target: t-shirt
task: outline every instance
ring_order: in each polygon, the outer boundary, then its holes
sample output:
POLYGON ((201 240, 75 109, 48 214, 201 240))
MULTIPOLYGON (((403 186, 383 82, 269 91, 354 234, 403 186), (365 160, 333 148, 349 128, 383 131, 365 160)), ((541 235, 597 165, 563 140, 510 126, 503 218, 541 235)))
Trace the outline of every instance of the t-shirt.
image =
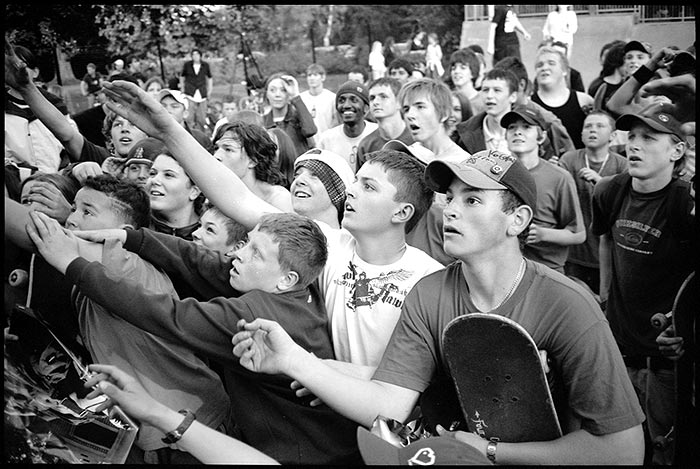
MULTIPOLYGON (((564 229, 577 233, 585 229, 575 184, 573 178, 566 170, 540 158, 539 163, 529 170, 536 183, 537 189, 537 209, 533 217, 533 223, 547 228, 564 229)), ((523 248, 523 253, 525 257, 542 263, 562 273, 568 254, 569 247, 546 242, 540 242, 533 244, 526 244, 523 248)))
POLYGON ((355 168, 357 161, 357 150, 361 140, 378 128, 378 124, 365 121, 365 127, 361 134, 355 137, 348 137, 343 130, 343 124, 337 126, 329 129, 319 135, 316 144, 318 148, 334 152, 346 159, 351 168, 355 168))
POLYGON ((574 179, 584 223, 587 231, 585 243, 569 246, 568 262, 587 267, 599 268, 599 239, 590 230, 590 225, 592 218, 592 195, 595 184, 584 179, 577 173, 583 168, 588 167, 604 177, 614 175, 625 171, 627 167, 627 160, 617 153, 611 152, 605 161, 596 163, 586 159, 585 150, 581 149, 567 152, 558 160, 558 165, 567 170, 574 179))
MULTIPOLYGON (((190 408, 197 416, 197 420, 212 428, 218 427, 227 417, 230 405, 228 396, 218 375, 194 354, 192 350, 180 342, 162 339, 133 325, 74 288, 74 302, 78 311, 81 334, 92 357, 96 363, 115 365, 138 380, 145 389, 160 402, 173 409, 190 408)), ((169 278, 149 263, 123 249, 117 240, 106 240, 101 261, 105 266, 110 275, 126 277, 136 281, 146 289, 177 297, 169 278)), ((160 440, 164 433, 157 428, 143 423, 138 434, 137 445, 144 450, 151 450, 168 446, 160 440)), ((139 314, 147 314, 145 310, 136 307, 139 314)))
POLYGON ((494 9, 494 15, 492 19, 492 23, 496 23, 495 36, 494 36, 496 48, 498 45, 515 44, 520 44, 515 29, 515 22, 517 18, 513 10, 509 7, 501 5, 496 5, 494 9))
POLYGON ((358 146, 357 153, 357 163, 355 168, 355 172, 367 161, 366 154, 376 151, 381 150, 386 143, 391 140, 398 140, 409 146, 415 142, 409 128, 405 127, 402 133, 394 139, 387 139, 381 136, 379 128, 376 129, 361 140, 358 146))
POLYGON ((94 76, 93 76, 88 73, 83 77, 82 82, 85 82, 87 85, 87 90, 89 94, 94 94, 100 91, 101 87, 100 82, 103 76, 97 71, 94 76))
POLYGON ((299 95, 310 113, 317 128, 317 135, 333 127, 338 125, 339 121, 336 112, 335 104, 336 94, 329 90, 324 88, 319 95, 313 96, 309 90, 300 93, 299 95))
POLYGON ((400 314, 405 297, 417 281, 424 276, 444 267, 418 248, 408 246, 400 260, 388 265, 373 265, 366 262, 357 255, 355 238, 346 229, 335 229, 322 222, 317 222, 328 239, 328 260, 319 280, 321 292, 325 299, 326 309, 329 316, 336 359, 357 364, 374 366, 378 363, 400 314))
MULTIPOLYGON (((547 351, 555 382, 561 383, 566 400, 554 402, 565 434, 580 428, 596 435, 609 434, 633 427, 641 423, 644 417, 621 356, 606 320, 592 296, 570 279, 538 263, 526 260, 526 269, 523 279, 510 298, 492 312, 507 317, 522 325, 533 338, 539 349, 547 351)), ((420 280, 406 298, 399 321, 373 379, 421 392, 438 376, 450 376, 441 345, 441 335, 449 321, 461 315, 480 311, 472 304, 467 283, 463 275, 461 262, 457 262, 420 280)))
POLYGON ((623 354, 657 356, 661 355, 655 340, 659 333, 651 324, 650 318, 657 313, 666 313, 672 309, 674 298, 683 281, 694 268, 694 244, 698 233, 684 236, 674 232, 669 221, 669 214, 672 210, 691 227, 693 218, 690 214, 692 203, 685 181, 673 181, 660 190, 650 193, 639 193, 630 188, 612 224, 610 218, 613 209, 610 195, 614 193, 616 186, 612 185, 613 178, 606 178, 597 184, 594 190, 591 229, 594 235, 610 234, 612 247, 612 272, 606 313, 621 350, 623 354), (682 200, 669 208, 670 193, 676 184, 681 184, 682 200))

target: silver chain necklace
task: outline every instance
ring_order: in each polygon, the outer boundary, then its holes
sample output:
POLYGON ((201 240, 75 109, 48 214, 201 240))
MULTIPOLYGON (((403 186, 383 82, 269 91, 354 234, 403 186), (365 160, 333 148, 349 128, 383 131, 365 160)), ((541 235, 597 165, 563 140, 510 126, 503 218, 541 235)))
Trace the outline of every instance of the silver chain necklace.
MULTIPOLYGON (((491 311, 498 309, 501 306, 510 298, 519 284, 522 279, 524 275, 526 264, 525 258, 521 258, 521 261, 518 272, 515 279, 506 295, 495 307, 491 308, 491 311)), ((474 302, 472 298, 472 303, 474 302)))

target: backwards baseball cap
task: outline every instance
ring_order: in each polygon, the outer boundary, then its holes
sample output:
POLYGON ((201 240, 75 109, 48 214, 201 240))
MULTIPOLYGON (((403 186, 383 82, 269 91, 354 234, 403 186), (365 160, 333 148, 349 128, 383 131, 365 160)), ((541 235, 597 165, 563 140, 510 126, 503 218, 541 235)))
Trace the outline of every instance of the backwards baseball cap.
POLYGON ((444 436, 438 437, 422 438, 415 441, 406 446, 400 447, 395 446, 362 427, 358 427, 357 431, 358 445, 364 461, 367 465, 492 465, 475 447, 451 437, 444 436))
POLYGON ((640 121, 658 132, 673 134, 683 139, 683 134, 681 130, 682 122, 676 117, 676 109, 673 104, 661 102, 649 105, 637 114, 625 114, 618 118, 616 122, 616 128, 620 130, 630 130, 634 124, 640 121))
POLYGON ((331 201, 338 211, 340 217, 344 212, 344 205, 346 197, 346 190, 354 180, 355 176, 353 171, 346 160, 341 156, 331 151, 314 148, 301 155, 295 160, 294 167, 295 172, 300 167, 306 167, 314 173, 320 180, 326 189, 331 201))
POLYGON ((184 105, 187 110, 188 106, 188 100, 185 94, 178 90, 162 89, 158 94, 158 101, 160 101, 167 96, 170 96, 178 102, 184 105))
POLYGON ((382 150, 396 150, 412 156, 419 160, 422 164, 426 166, 435 159, 435 154, 430 150, 418 142, 408 145, 401 141, 397 140, 390 140, 382 146, 382 150))
POLYGON ((336 106, 341 95, 349 93, 355 95, 362 100, 365 104, 369 105, 369 92, 367 88, 364 84, 354 81, 347 81, 342 85, 341 85, 336 94, 336 98, 335 102, 336 106))
POLYGON ((624 53, 632 51, 640 51, 647 54, 652 55, 652 49, 649 43, 633 40, 626 43, 624 49, 624 53))
POLYGON ((547 126, 540 112, 534 107, 526 105, 517 105, 509 112, 503 116, 500 123, 501 127, 506 128, 511 124, 519 119, 523 119, 528 123, 532 125, 536 125, 545 130, 547 126))
POLYGON ((536 212, 537 192, 536 184, 530 173, 516 157, 505 153, 493 150, 484 150, 467 157, 460 157, 450 156, 446 158, 433 161, 426 167, 425 179, 428 186, 436 192, 445 193, 455 176, 473 188, 488 190, 493 189, 509 190, 522 199, 524 203, 536 212))

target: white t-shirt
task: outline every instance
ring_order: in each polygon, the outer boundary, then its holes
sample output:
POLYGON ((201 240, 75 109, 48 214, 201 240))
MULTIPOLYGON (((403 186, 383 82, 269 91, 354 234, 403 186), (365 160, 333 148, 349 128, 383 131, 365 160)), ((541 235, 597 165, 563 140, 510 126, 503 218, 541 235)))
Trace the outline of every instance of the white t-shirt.
POLYGON ((351 138, 344 133, 342 124, 327 130, 318 136, 316 147, 334 152, 346 159, 351 168, 356 168, 357 153, 357 149, 361 140, 378 128, 378 124, 365 121, 365 129, 359 136, 351 138))
POLYGON ((336 94, 324 88, 320 94, 316 96, 312 95, 309 90, 300 93, 300 97, 310 113, 317 128, 317 135, 332 127, 336 126, 339 122, 336 113, 335 102, 336 94))
POLYGON ((328 260, 319 280, 331 326, 332 338, 336 359, 356 364, 374 366, 378 365, 399 318, 405 297, 414 285, 424 276, 443 268, 441 264, 419 249, 409 246, 399 261, 388 265, 371 265, 360 259, 356 252, 356 240, 346 229, 335 229, 322 222, 317 222, 328 239, 328 260))

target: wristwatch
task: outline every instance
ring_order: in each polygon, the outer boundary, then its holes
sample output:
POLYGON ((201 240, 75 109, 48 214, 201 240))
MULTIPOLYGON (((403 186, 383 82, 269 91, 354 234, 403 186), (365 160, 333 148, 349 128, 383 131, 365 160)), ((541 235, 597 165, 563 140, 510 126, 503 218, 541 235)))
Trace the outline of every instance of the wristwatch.
POLYGON ((182 422, 174 431, 168 432, 164 438, 162 438, 162 441, 167 444, 173 444, 180 440, 187 429, 191 426, 192 422, 196 419, 196 415, 188 409, 182 409, 177 412, 185 416, 184 420, 182 422))
POLYGON ((496 464, 496 459, 497 441, 492 440, 488 442, 486 452, 487 458, 494 464, 496 464))

